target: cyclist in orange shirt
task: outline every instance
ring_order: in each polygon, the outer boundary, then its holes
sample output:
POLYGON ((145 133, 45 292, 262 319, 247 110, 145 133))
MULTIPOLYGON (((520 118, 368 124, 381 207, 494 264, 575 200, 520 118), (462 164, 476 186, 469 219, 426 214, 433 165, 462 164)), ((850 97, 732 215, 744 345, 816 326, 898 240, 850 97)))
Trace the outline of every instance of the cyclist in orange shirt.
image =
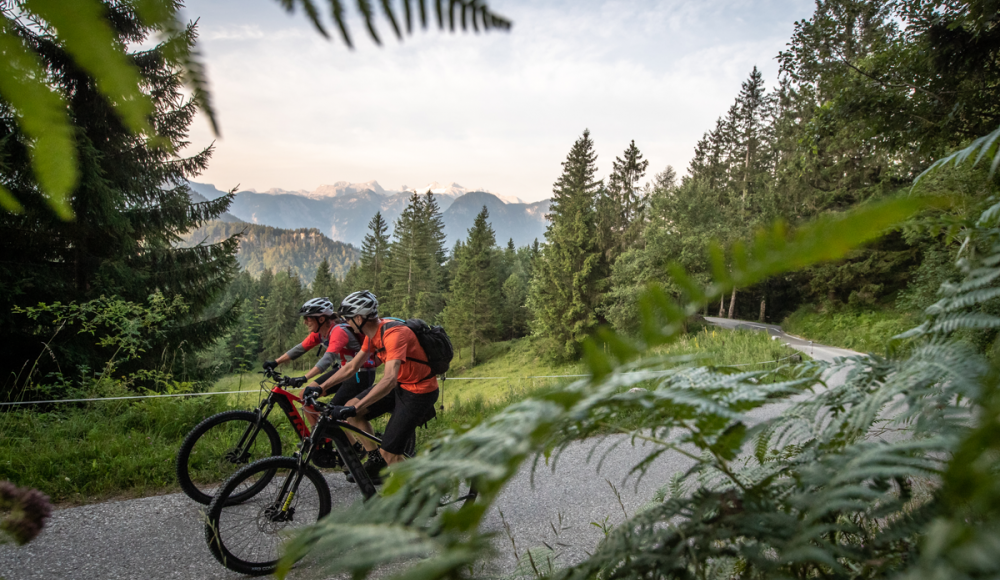
POLYGON ((391 412, 380 449, 372 441, 362 440, 369 456, 364 468, 375 482, 381 482, 379 472, 384 466, 404 460, 403 453, 407 440, 415 434, 415 429, 435 416, 434 406, 439 396, 437 379, 426 362, 427 358, 413 331, 398 321, 379 319, 377 298, 367 290, 350 294, 342 302, 338 312, 353 329, 366 336, 360 353, 318 387, 307 387, 303 397, 313 388, 321 394, 329 387, 337 384, 362 367, 364 361, 374 357, 376 364, 385 364, 385 371, 381 380, 346 403, 340 417, 366 432, 373 432, 369 420, 391 412))

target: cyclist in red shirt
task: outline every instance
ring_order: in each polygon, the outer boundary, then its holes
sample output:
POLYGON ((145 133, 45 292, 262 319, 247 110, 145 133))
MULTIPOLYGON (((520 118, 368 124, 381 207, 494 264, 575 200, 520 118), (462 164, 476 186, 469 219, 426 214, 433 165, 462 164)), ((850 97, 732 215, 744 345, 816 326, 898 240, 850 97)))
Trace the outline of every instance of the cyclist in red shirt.
MULTIPOLYGON (((301 344, 295 346, 275 360, 270 360, 263 363, 263 369, 272 370, 278 366, 296 359, 317 346, 328 344, 330 334, 339 318, 329 298, 312 298, 301 306, 299 314, 310 332, 301 344)), ((294 386, 302 386, 310 379, 325 372, 334 362, 334 355, 326 351, 316 364, 303 376, 292 379, 294 386)), ((323 380, 332 376, 337 369, 335 368, 319 378, 323 380)))
MULTIPOLYGON (((354 332, 346 323, 337 324, 339 317, 333 308, 332 302, 327 298, 315 298, 305 303, 299 311, 311 333, 300 343, 276 360, 264 363, 264 369, 273 369, 278 365, 298 358, 313 348, 321 345, 325 348, 323 355, 313 368, 304 376, 293 379, 295 386, 300 386, 310 379, 319 375, 310 386, 316 386, 326 381, 343 365, 360 351, 364 336, 354 332), (324 373, 332 365, 332 369, 324 373)), ((374 381, 376 362, 366 358, 360 369, 341 383, 335 385, 333 389, 339 394, 333 401, 347 402, 361 392, 372 386, 374 381)), ((311 408, 303 408, 303 413, 313 426, 319 417, 311 408)))
POLYGON ((435 415, 434 406, 439 396, 438 381, 425 362, 427 358, 414 333, 401 322, 379 319, 377 298, 370 291, 360 291, 347 296, 342 302, 338 312, 354 330, 365 336, 361 352, 318 387, 307 387, 302 396, 315 389, 321 394, 362 367, 364 360, 374 357, 376 364, 386 364, 382 380, 347 401, 341 416, 355 426, 368 432, 373 432, 369 420, 391 412, 380 449, 371 441, 361 440, 369 456, 364 468, 374 482, 381 482, 379 471, 387 465, 403 460, 406 442, 414 435, 417 427, 431 419, 435 415))

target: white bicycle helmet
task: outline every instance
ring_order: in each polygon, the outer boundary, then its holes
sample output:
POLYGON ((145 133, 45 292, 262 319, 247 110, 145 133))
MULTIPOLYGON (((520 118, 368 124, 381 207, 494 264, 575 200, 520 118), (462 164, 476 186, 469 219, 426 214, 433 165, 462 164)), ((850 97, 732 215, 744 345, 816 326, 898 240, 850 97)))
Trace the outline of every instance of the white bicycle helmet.
POLYGON ((367 319, 371 319, 377 317, 378 313, 378 302, 376 296, 368 290, 363 290, 352 293, 343 299, 338 312, 343 318, 350 318, 358 315, 363 316, 367 319))
POLYGON ((336 314, 333 303, 326 297, 314 298, 304 303, 300 309, 299 315, 303 317, 317 317, 321 316, 334 317, 336 314))

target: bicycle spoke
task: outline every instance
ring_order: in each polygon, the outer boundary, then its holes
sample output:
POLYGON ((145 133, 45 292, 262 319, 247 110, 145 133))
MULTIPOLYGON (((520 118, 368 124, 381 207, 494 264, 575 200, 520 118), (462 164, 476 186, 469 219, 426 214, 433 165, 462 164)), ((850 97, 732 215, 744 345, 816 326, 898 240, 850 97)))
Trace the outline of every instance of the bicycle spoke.
POLYGON ((254 426, 244 421, 227 421, 209 430, 200 438, 192 449, 189 461, 192 480, 198 483, 198 487, 205 493, 212 493, 217 483, 223 481, 238 470, 257 459, 271 455, 270 440, 259 433, 248 445, 245 441, 249 430, 254 426), (244 445, 238 445, 244 439, 244 445))

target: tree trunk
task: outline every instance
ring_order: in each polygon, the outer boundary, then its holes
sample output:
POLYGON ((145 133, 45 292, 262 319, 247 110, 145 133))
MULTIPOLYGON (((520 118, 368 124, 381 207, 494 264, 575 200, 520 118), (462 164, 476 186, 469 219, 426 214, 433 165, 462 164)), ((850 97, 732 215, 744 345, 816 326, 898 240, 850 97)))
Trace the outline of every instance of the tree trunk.
POLYGON ((729 320, 734 318, 735 310, 736 288, 734 287, 732 291, 729 308, 728 315, 729 320))
POLYGON ((720 318, 725 316, 725 305, 724 294, 720 299, 720 304, 718 316, 720 318))
POLYGON ((762 298, 761 301, 760 305, 760 309, 759 322, 763 323, 765 319, 766 298, 762 298))
POLYGON ((472 340, 471 353, 471 362, 472 366, 475 366, 476 362, 476 344, 475 339, 472 340))

